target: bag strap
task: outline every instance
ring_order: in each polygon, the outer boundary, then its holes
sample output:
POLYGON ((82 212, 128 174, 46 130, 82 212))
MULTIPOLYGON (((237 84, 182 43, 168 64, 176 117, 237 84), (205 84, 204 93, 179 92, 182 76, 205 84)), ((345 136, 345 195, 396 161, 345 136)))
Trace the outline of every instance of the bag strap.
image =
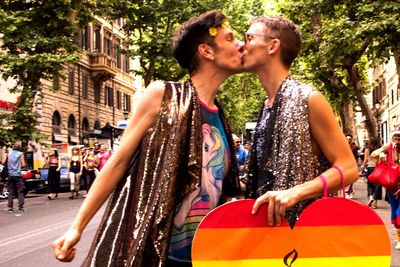
MULTIPOLYGON (((343 197, 345 197, 345 191, 344 180, 344 176, 343 172, 339 166, 334 165, 331 167, 335 169, 339 172, 341 180, 342 189, 343 193, 343 197)), ((324 175, 320 175, 319 177, 323 185, 324 197, 328 197, 327 179, 326 178, 324 175)))
POLYGON ((393 162, 393 144, 394 143, 390 142, 390 146, 388 156, 387 162, 393 162))

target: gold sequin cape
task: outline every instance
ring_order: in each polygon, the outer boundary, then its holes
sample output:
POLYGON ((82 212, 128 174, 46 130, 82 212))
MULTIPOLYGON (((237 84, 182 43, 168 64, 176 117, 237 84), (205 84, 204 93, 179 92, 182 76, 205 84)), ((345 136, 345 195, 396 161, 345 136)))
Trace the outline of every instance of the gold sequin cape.
MULTIPOLYGON (((271 190, 285 190, 313 179, 330 167, 324 155, 317 157, 312 150, 312 139, 308 111, 309 113, 308 102, 309 96, 314 89, 307 85, 293 79, 290 76, 283 81, 280 90, 280 106, 277 111, 276 121, 272 131, 272 147, 269 155, 263 155, 268 157, 265 166, 261 166, 263 174, 258 174, 256 150, 257 139, 253 141, 251 156, 251 162, 249 168, 249 183, 247 188, 246 197, 256 198, 271 190), (273 178, 269 177, 263 176, 267 172, 273 173, 273 178)), ((286 218, 291 226, 293 227, 298 217, 304 209, 312 201, 302 201, 286 212, 286 218)), ((264 105, 262 105, 257 124, 262 118, 264 105)))
MULTIPOLYGON (((201 176, 201 153, 202 139, 200 106, 197 94, 190 82, 180 83, 167 82, 158 118, 155 123, 146 133, 141 142, 141 146, 131 162, 127 172, 111 196, 88 255, 81 266, 139 266, 143 267, 164 266, 167 256, 175 207, 191 192, 200 186, 201 176)), ((224 178, 221 199, 230 196, 236 196, 240 194, 240 188, 237 171, 232 135, 221 107, 216 102, 226 134, 231 151, 230 168, 228 175, 224 178)))

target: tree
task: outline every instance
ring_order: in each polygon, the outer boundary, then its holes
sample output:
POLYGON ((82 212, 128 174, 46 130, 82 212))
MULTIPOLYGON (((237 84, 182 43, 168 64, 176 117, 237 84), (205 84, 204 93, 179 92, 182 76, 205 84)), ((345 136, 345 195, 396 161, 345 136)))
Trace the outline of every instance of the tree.
MULTIPOLYGON (((143 0, 141 1, 128 1, 118 2, 110 1, 102 4, 107 5, 111 18, 123 17, 127 19, 124 29, 131 38, 129 44, 132 49, 129 51, 130 55, 135 56, 140 60, 140 70, 135 72, 143 77, 146 87, 152 80, 180 80, 187 76, 187 72, 180 67, 172 56, 171 45, 171 40, 176 28, 183 22, 194 16, 211 9, 222 9, 228 17, 231 27, 240 39, 249 26, 248 22, 252 17, 261 15, 264 10, 264 2, 259 0, 241 1, 237 0, 233 1, 188 0, 164 1, 143 0)), ((228 80, 223 86, 220 100, 230 120, 232 128, 238 133, 244 133, 244 122, 255 120, 260 101, 260 86, 248 75, 242 75, 228 80), (243 105, 243 109, 238 107, 243 105)))
MULTIPOLYGON (((377 135, 377 126, 376 121, 369 108, 364 97, 368 90, 366 75, 367 65, 366 56, 369 55, 371 59, 376 51, 388 51, 387 46, 379 40, 388 34, 389 15, 382 10, 389 11, 388 5, 394 8, 392 15, 398 20, 399 16, 398 9, 393 7, 397 4, 389 1, 384 1, 385 8, 381 8, 381 3, 375 3, 371 0, 353 1, 344 0, 338 1, 306 1, 287 2, 280 8, 284 13, 300 26, 305 42, 302 61, 313 68, 301 70, 309 74, 305 76, 316 78, 311 78, 324 87, 324 91, 328 94, 328 99, 338 99, 351 104, 355 99, 362 112, 366 117, 366 127, 370 138, 377 135), (342 90, 349 87, 353 90, 342 90), (368 17, 373 17, 374 25, 372 21, 368 17)), ((390 31, 396 34, 397 30, 390 31)))
POLYGON ((30 140, 34 140, 40 137, 36 129, 38 115, 35 111, 35 103, 41 98, 41 79, 51 79, 65 75, 63 70, 65 64, 78 62, 78 49, 75 43, 76 32, 78 25, 85 25, 90 17, 90 10, 94 7, 89 1, 79 0, 66 1, 62 0, 31 1, 17 0, 15 1, 1 1, 0 6, 0 28, 3 35, 3 43, 0 55, 0 65, 1 75, 3 79, 11 78, 15 79, 17 83, 15 87, 10 89, 11 92, 20 94, 19 100, 12 114, 2 115, 1 119, 6 122, 6 131, 0 131, 0 143, 11 142, 18 139, 26 143, 30 140))

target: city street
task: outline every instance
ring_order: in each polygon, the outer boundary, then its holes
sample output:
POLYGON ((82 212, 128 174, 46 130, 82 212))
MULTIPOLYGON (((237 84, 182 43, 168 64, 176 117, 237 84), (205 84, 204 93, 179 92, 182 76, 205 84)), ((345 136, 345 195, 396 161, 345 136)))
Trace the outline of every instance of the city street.
MULTIPOLYGON (((26 203, 27 212, 22 214, 18 213, 9 214, 6 210, 7 205, 6 200, 0 200, 0 266, 29 266, 33 267, 52 266, 79 266, 87 253, 104 209, 104 205, 88 226, 79 244, 76 258, 71 264, 60 263, 54 259, 51 248, 51 242, 66 231, 84 198, 73 200, 68 199, 69 193, 64 193, 59 195, 59 199, 50 201, 46 197, 46 195, 38 195, 32 194, 27 196, 26 203)), ((393 228, 390 222, 390 215, 389 204, 384 201, 379 201, 377 212, 387 227, 392 241, 392 262, 391 267, 400 267, 400 251, 394 249, 393 232, 393 228)), ((367 204, 366 183, 365 179, 361 178, 354 184, 355 194, 354 200, 367 204)), ((16 205, 17 199, 14 199, 16 205)))
MULTIPOLYGON (((7 205, 6 200, 1 200, 0 205, 0 266, 11 266, 15 267, 20 266, 40 267, 45 266, 80 266, 89 249, 92 240, 104 210, 104 206, 87 227, 81 240, 77 248, 78 249, 75 260, 69 264, 62 263, 57 261, 52 254, 51 243, 68 229, 84 198, 69 200, 69 193, 62 193, 57 200, 48 200, 45 194, 41 195, 29 194, 25 200, 27 212, 22 214, 15 212, 10 215, 6 209, 7 205)), ((17 199, 14 199, 14 209, 17 205, 17 199)))

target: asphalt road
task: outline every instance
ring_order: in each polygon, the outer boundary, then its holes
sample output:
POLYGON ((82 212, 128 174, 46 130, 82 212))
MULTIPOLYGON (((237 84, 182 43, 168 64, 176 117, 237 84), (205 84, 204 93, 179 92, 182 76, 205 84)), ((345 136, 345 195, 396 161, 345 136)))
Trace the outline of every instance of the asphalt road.
MULTIPOLYGON (((10 266, 15 267, 19 266, 40 267, 66 266, 69 267, 80 265, 87 253, 105 207, 100 210, 87 227, 81 240, 77 248, 78 250, 75 260, 71 263, 61 263, 54 259, 51 248, 51 243, 68 229, 82 202, 83 198, 72 200, 68 199, 69 193, 62 193, 57 200, 48 200, 46 195, 28 195, 25 206, 29 210, 24 214, 17 213, 9 214, 6 209, 7 205, 6 200, 0 200, 0 266, 10 266)), ((400 267, 400 251, 394 249, 393 231, 393 227, 390 223, 390 213, 389 204, 384 201, 379 201, 378 205, 377 214, 381 217, 387 228, 392 242, 392 254, 391 267, 400 267)), ((354 201, 359 201, 363 203, 367 203, 367 187, 365 179, 361 178, 354 184, 355 194, 354 201)), ((17 199, 14 199, 15 207, 17 199)))
MULTIPOLYGON (((69 227, 83 200, 83 198, 72 200, 68 199, 69 194, 63 193, 55 200, 48 200, 46 195, 28 195, 25 206, 28 212, 22 214, 18 213, 9 214, 6 209, 7 205, 6 200, 1 200, 0 205, 0 266, 10 266, 14 267, 21 266, 39 267, 44 266, 80 266, 89 249, 92 240, 102 215, 105 206, 100 210, 87 227, 80 242, 77 247, 78 251, 75 260, 68 264, 59 262, 54 258, 51 247, 51 243, 66 231, 69 227)), ((14 199, 14 209, 17 205, 17 199, 14 199)))

